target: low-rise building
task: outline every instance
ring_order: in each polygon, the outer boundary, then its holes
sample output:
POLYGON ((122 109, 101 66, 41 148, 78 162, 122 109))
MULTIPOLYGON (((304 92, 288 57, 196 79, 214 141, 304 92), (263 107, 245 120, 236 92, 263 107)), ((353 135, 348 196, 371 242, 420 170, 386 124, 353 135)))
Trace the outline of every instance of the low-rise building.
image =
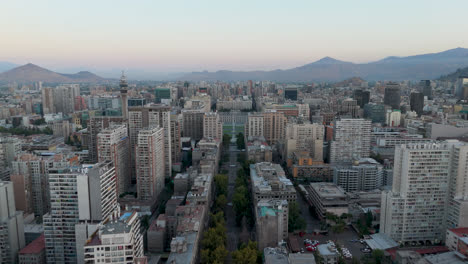
POLYGON ((19 264, 46 264, 45 245, 45 240, 44 235, 41 235, 25 247, 19 251, 18 256, 19 260, 19 264))
POLYGON ((274 247, 278 246, 278 242, 285 241, 288 235, 288 202, 285 200, 269 200, 261 199, 257 204, 255 211, 256 224, 257 240, 259 249, 262 249, 266 247, 274 247))
POLYGON ((270 199, 287 200, 288 202, 292 202, 296 201, 296 191, 291 181, 285 177, 285 173, 281 166, 277 164, 266 162, 263 162, 250 165, 250 175, 252 184, 252 192, 254 205, 256 206, 258 202, 262 199, 270 199))
POLYGON ((317 246, 317 249, 318 253, 322 256, 323 260, 322 264, 323 263, 326 264, 334 264, 338 263, 339 256, 338 252, 335 247, 331 244, 321 244, 317 246))
POLYGON ((309 205, 315 208, 317 214, 320 218, 324 218, 327 213, 332 213, 340 217, 344 213, 348 213, 348 203, 346 194, 342 188, 332 183, 320 182, 315 183, 310 183, 310 185, 305 187, 306 193, 305 195, 309 205))
POLYGON ((446 233, 445 243, 447 247, 451 250, 455 251, 457 250, 459 241, 463 238, 468 237, 468 227, 462 227, 458 228, 448 229, 446 233))

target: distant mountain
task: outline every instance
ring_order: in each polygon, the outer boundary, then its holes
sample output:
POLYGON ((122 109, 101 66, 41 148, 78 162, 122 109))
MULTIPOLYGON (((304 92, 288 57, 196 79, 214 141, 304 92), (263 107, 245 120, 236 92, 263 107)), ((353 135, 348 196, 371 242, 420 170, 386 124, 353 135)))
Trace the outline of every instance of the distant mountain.
POLYGON ((461 68, 456 70, 455 72, 445 75, 444 75, 439 78, 439 80, 444 81, 448 81, 455 82, 460 76, 467 77, 468 77, 468 67, 464 67, 466 68, 461 68))
POLYGON ((359 64, 337 60, 330 57, 323 58, 315 62, 291 69, 284 70, 262 71, 248 71, 242 72, 238 71, 194 72, 185 75, 179 78, 181 80, 190 80, 194 81, 203 80, 220 80, 224 81, 237 80, 265 80, 288 81, 328 81, 335 82, 351 78, 357 76, 367 80, 410 80, 435 79, 442 75, 455 71, 456 69, 468 66, 468 49, 462 48, 457 48, 442 52, 404 57, 391 56, 375 62, 359 64))
POLYGON ((0 73, 0 81, 11 82, 36 82, 41 81, 47 83, 91 83, 102 82, 106 80, 92 73, 84 71, 74 74, 63 74, 57 73, 30 63, 28 64, 14 68, 5 72, 0 73))
POLYGON ((8 71, 9 70, 19 66, 19 65, 9 62, 4 61, 0 61, 0 72, 8 71))

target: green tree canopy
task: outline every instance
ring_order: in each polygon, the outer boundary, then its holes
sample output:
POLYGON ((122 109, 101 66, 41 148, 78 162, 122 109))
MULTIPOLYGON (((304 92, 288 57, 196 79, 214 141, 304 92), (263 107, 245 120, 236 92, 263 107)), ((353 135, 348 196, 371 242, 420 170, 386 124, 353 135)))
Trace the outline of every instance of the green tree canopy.
POLYGON ((306 225, 305 221, 300 214, 300 211, 299 206, 297 202, 293 202, 289 204, 289 208, 288 225, 288 230, 291 232, 298 230, 300 230, 305 229, 306 225))
MULTIPOLYGON (((233 252, 232 256, 234 263, 239 264, 253 264, 258 263, 260 253, 257 248, 257 243, 255 242, 249 241, 247 245, 243 244, 240 249, 233 252)), ((261 256, 260 259, 261 261, 261 256)))

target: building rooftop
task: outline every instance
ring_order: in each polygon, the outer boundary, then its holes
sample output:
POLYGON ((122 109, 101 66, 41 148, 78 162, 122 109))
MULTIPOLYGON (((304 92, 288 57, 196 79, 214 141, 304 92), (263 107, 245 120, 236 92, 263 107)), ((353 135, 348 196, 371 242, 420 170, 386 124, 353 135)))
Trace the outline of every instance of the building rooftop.
POLYGON ((314 264, 316 263, 315 258, 313 254, 306 254, 296 253, 292 253, 290 254, 289 255, 289 264, 314 264))
POLYGON ((461 237, 468 236, 468 227, 459 227, 461 228, 456 228, 450 229, 448 230, 454 233, 458 236, 461 237))
POLYGON ((277 248, 273 248, 267 247, 263 250, 264 252, 265 264, 289 264, 288 260, 287 253, 282 250, 283 249, 277 248))
POLYGON ((321 197, 325 199, 330 198, 346 198, 345 192, 342 188, 338 186, 333 183, 325 182, 319 182, 315 183, 310 183, 310 187, 321 197))
POLYGON ((385 250, 398 247, 400 245, 392 239, 387 235, 383 233, 379 233, 371 235, 371 239, 366 239, 365 241, 369 247, 373 250, 376 249, 385 250))
POLYGON ((462 263, 466 264, 468 261, 467 257, 457 252, 453 251, 449 252, 447 252, 439 254, 433 255, 428 255, 423 258, 425 262, 422 263, 435 264, 462 264, 462 263))
POLYGON ((30 243, 25 247, 19 251, 19 254, 37 254, 44 250, 45 250, 45 238, 43 233, 41 236, 40 236, 30 243))
POLYGON ((293 192, 295 192, 292 182, 286 178, 284 171, 280 165, 268 162, 263 162, 250 165, 251 177, 253 188, 260 192, 269 192, 273 191, 273 185, 282 190, 287 190, 293 192))
POLYGON ((191 232, 193 233, 187 234, 182 238, 185 238, 186 244, 186 250, 182 252, 171 252, 166 262, 166 263, 171 264, 177 264, 192 263, 191 261, 193 257, 194 244, 196 241, 197 233, 195 232, 191 232))
POLYGON ((331 244, 321 244, 317 246, 317 249, 322 256, 336 256, 337 254, 337 252, 331 250, 331 244))

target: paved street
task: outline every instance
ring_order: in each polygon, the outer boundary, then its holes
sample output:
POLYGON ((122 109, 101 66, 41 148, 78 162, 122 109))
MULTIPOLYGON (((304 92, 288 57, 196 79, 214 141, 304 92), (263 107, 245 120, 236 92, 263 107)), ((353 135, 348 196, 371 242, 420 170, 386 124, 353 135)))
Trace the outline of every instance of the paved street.
POLYGON ((227 199, 228 201, 228 205, 226 209, 226 216, 227 222, 226 220, 227 232, 227 249, 232 252, 232 251, 236 251, 239 239, 240 228, 236 226, 235 217, 235 213, 232 204, 232 198, 233 196, 238 167, 237 162, 237 157, 236 146, 231 145, 229 148, 229 162, 224 165, 228 171, 229 184, 228 185, 228 195, 227 199), (230 166, 235 164, 235 167, 230 166))

